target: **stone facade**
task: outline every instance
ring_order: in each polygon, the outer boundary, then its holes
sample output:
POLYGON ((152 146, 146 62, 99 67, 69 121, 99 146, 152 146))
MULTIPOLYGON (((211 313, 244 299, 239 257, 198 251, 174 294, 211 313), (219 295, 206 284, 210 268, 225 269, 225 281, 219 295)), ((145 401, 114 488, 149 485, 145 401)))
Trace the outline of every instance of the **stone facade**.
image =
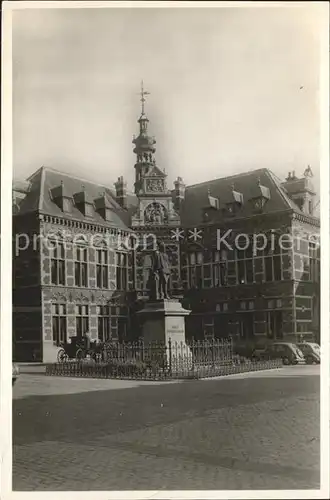
MULTIPOLYGON (((269 253, 265 250, 253 255, 238 251, 228 252, 227 259, 223 264, 226 277, 225 286, 214 286, 214 270, 218 264, 214 258, 216 245, 206 239, 201 241, 199 249, 190 245, 182 256, 183 265, 181 275, 188 289, 185 295, 185 306, 192 310, 187 331, 193 336, 200 339, 209 336, 233 336, 238 340, 264 343, 265 339, 295 341, 302 336, 307 340, 319 339, 319 264, 319 247, 311 252, 309 240, 313 234, 317 236, 318 229, 307 222, 297 224, 297 218, 293 213, 286 217, 282 216, 280 220, 265 217, 254 228, 254 233, 271 231, 292 236, 293 245, 289 248, 282 247, 269 253), (198 267, 201 278, 201 287, 191 288, 191 270, 198 267), (189 256, 193 254, 195 249, 200 256, 200 266, 189 265, 189 256), (247 280, 247 270, 250 274, 247 280), (240 280, 241 274, 245 278, 240 280)), ((249 229, 251 221, 245 224, 245 233, 252 235, 249 229)), ((212 227, 210 233, 216 233, 216 227, 212 227)), ((237 228, 237 232, 244 232, 243 228, 237 228)))
POLYGON ((136 157, 134 194, 128 192, 124 179, 119 176, 115 190, 75 178, 67 174, 43 167, 13 190, 14 211, 13 328, 13 350, 16 361, 55 361, 60 342, 87 332, 91 339, 135 340, 141 336, 141 324, 138 314, 148 293, 150 266, 150 253, 159 239, 164 243, 171 263, 170 291, 192 313, 186 317, 186 339, 198 339, 233 336, 237 344, 260 344, 277 339, 296 340, 302 338, 319 340, 319 280, 320 266, 319 245, 312 243, 319 233, 319 219, 312 214, 313 191, 310 182, 297 182, 297 178, 290 177, 282 184, 271 172, 265 169, 187 187, 179 176, 175 182, 173 191, 168 189, 166 172, 157 166, 155 158, 155 141, 148 133, 148 120, 143 110, 139 121, 139 136, 133 140, 136 157), (264 234, 268 243, 263 249, 253 248, 254 237, 264 234), (291 238, 292 245, 279 245, 280 239, 291 238), (228 233, 228 247, 221 238, 228 233), (241 244, 240 239, 250 243, 246 246, 241 244), (308 201, 297 205, 298 199, 308 201), (51 247, 56 241, 56 251, 51 247))

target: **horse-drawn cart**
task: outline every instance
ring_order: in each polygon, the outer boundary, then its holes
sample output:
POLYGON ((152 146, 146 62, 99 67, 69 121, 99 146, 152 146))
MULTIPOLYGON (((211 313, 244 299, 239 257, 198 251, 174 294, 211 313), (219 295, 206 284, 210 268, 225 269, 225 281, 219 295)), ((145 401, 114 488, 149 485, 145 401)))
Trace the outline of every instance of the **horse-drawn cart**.
POLYGON ((71 342, 65 342, 60 344, 61 346, 57 354, 57 360, 59 363, 74 359, 79 361, 88 357, 92 358, 96 361, 102 354, 102 345, 96 341, 92 342, 91 343, 89 337, 84 337, 80 338, 75 336, 76 337, 71 337, 71 342))

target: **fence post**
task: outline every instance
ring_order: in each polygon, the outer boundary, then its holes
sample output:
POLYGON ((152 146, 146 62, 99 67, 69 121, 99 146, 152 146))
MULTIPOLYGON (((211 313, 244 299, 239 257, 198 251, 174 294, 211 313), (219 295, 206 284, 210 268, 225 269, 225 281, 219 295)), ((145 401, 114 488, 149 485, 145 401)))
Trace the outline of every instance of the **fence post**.
POLYGON ((169 338, 168 343, 168 348, 167 346, 168 352, 168 359, 169 369, 169 373, 172 374, 172 345, 171 338, 169 338))

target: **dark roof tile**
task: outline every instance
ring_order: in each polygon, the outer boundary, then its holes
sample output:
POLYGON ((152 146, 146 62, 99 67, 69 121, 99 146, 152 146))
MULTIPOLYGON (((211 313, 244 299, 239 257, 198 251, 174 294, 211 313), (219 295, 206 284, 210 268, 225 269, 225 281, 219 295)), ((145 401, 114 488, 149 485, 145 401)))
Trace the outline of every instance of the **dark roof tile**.
POLYGON ((123 230, 129 229, 125 221, 127 214, 117 202, 112 191, 102 185, 79 179, 69 175, 46 167, 43 167, 29 178, 31 187, 29 192, 21 203, 19 213, 37 211, 41 213, 60 217, 61 216, 74 220, 78 220, 89 223, 93 222, 100 225, 110 227, 117 227, 123 230), (112 214, 112 221, 105 221, 99 213, 95 210, 93 212, 93 217, 86 217, 73 203, 72 210, 68 213, 64 214, 60 207, 55 203, 52 194, 53 189, 61 185, 62 180, 65 187, 65 195, 74 199, 74 196, 85 191, 88 201, 93 202, 105 193, 107 200, 107 204, 111 208, 112 214))
POLYGON ((243 203, 237 217, 248 217, 255 214, 252 203, 248 202, 253 198, 262 195, 258 183, 260 182, 264 188, 268 188, 270 197, 264 208, 264 213, 280 211, 287 209, 299 210, 297 206, 287 195, 282 188, 280 182, 268 169, 261 169, 228 177, 217 179, 186 187, 185 198, 180 208, 181 222, 182 226, 187 227, 193 227, 203 223, 203 210, 207 205, 206 200, 210 191, 213 197, 219 198, 219 218, 223 217, 221 208, 225 208, 227 203, 231 203, 234 201, 233 192, 233 181, 236 192, 243 194, 243 203))
MULTIPOLYGON (((290 209, 301 213, 297 205, 292 201, 282 183, 272 172, 265 168, 236 175, 204 182, 186 187, 185 196, 180 208, 181 223, 182 227, 194 227, 204 223, 204 211, 212 204, 216 209, 216 217, 218 221, 224 218, 226 205, 235 201, 234 191, 241 194, 243 198, 243 202, 236 217, 249 217, 255 214, 251 200, 259 195, 268 198, 262 213, 271 213, 290 209)), ((75 194, 82 192, 83 184, 88 198, 94 202, 104 196, 112 214, 112 222, 105 221, 95 208, 92 221, 103 226, 116 227, 127 231, 131 224, 131 219, 138 206, 138 198, 132 193, 127 193, 127 209, 123 209, 116 201, 115 189, 76 178, 49 168, 43 167, 28 179, 29 189, 24 199, 19 202, 19 213, 35 211, 56 216, 63 216, 62 210, 54 201, 52 194, 53 190, 60 186, 62 180, 65 190, 65 195, 74 198, 75 194)), ((91 223, 91 218, 85 216, 74 204, 71 213, 64 213, 66 217, 91 223)), ((171 194, 174 198, 174 189, 171 194)))

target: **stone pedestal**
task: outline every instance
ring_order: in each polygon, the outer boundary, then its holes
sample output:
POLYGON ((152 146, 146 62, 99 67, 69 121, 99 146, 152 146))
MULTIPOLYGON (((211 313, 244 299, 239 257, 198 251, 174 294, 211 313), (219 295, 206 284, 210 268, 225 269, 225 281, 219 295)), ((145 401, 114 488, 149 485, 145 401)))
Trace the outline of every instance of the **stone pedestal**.
POLYGON ((138 313, 142 321, 142 335, 145 345, 164 345, 168 364, 175 370, 179 370, 184 367, 190 369, 192 362, 192 357, 190 349, 185 340, 185 316, 189 315, 191 311, 184 309, 179 301, 174 299, 163 299, 155 301, 148 301, 142 310, 138 313))

